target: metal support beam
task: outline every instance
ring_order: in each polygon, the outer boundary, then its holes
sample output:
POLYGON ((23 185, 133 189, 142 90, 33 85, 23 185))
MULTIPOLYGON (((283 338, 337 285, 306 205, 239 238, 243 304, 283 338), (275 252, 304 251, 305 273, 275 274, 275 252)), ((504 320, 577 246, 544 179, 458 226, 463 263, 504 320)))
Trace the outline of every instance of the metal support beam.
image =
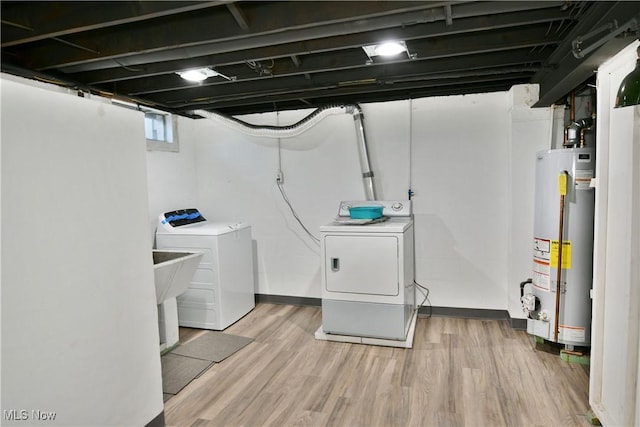
POLYGON ((599 66, 633 41, 636 38, 616 38, 606 43, 600 48, 583 58, 576 58, 572 52, 572 41, 578 37, 613 20, 620 22, 627 22, 630 17, 635 16, 638 12, 638 2, 619 1, 617 2, 595 2, 565 39, 564 43, 558 47, 550 57, 548 63, 549 67, 539 72, 532 78, 532 82, 540 84, 540 97, 534 107, 546 107, 557 102, 578 86, 593 76, 599 66))

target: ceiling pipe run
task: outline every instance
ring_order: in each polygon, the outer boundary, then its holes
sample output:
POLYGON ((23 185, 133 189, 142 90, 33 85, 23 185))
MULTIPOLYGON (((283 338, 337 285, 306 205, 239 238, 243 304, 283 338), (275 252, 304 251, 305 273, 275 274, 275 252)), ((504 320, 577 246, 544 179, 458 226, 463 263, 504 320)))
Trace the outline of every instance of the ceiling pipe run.
POLYGON ((374 174, 371 169, 363 119, 364 115, 359 105, 330 105, 315 110, 307 116, 294 124, 285 126, 256 125, 248 123, 237 118, 203 110, 195 110, 194 114, 217 121, 244 134, 257 137, 280 138, 291 138, 299 135, 309 130, 329 115, 344 114, 351 114, 354 120, 358 150, 366 200, 376 200, 376 190, 373 178, 374 174))

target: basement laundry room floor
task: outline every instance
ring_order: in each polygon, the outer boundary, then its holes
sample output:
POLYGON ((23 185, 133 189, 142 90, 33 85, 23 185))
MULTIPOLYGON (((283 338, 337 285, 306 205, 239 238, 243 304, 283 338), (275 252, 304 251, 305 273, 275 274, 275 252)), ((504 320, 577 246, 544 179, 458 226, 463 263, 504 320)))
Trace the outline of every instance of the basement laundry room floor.
MULTIPOLYGON (((252 343, 222 362, 213 366, 165 404, 166 426, 330 426, 588 426, 588 367, 566 363, 557 355, 535 350, 532 338, 524 332, 511 329, 505 321, 420 317, 417 323, 413 350, 314 340, 314 333, 321 323, 321 308, 266 304, 258 304, 252 312, 224 332, 254 338, 252 343)), ((181 329, 181 342, 198 334, 197 330, 181 329)))

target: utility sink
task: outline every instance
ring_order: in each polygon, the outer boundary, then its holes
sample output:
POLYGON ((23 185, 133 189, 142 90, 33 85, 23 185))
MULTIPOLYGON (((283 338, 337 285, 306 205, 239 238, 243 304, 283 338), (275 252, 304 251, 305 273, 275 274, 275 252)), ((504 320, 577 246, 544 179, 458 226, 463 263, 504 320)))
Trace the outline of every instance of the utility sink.
POLYGON ((204 253, 196 252, 166 251, 162 250, 153 250, 153 255, 155 282, 157 304, 160 304, 169 299, 174 298, 186 291, 204 253))

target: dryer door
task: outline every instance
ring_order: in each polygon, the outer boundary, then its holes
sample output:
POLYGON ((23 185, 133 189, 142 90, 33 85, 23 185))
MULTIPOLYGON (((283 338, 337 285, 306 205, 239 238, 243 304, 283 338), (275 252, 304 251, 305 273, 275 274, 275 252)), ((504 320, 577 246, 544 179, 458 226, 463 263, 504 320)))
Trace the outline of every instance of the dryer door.
POLYGON ((374 295, 395 296, 399 294, 399 238, 391 235, 378 236, 364 235, 326 235, 325 240, 325 264, 326 290, 330 292, 374 295))

